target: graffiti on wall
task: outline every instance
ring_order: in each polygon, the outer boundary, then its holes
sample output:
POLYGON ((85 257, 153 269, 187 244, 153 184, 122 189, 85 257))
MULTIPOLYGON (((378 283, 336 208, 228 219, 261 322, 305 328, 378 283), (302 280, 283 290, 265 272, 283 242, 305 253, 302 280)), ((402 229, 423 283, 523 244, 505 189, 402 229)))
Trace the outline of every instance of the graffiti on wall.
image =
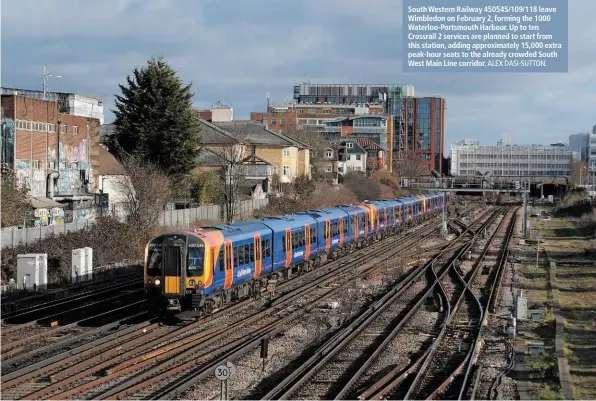
POLYGON ((11 119, 7 119, 2 117, 0 121, 0 127, 1 133, 0 137, 1 149, 1 167, 3 172, 8 171, 14 170, 14 163, 15 136, 14 121, 11 119))
POLYGON ((74 194, 81 193, 85 193, 87 188, 92 187, 93 176, 88 161, 88 139, 83 139, 76 145, 71 145, 60 142, 58 152, 55 147, 50 147, 48 151, 48 156, 50 160, 56 161, 59 153, 60 157, 60 162, 58 168, 60 175, 57 181, 56 189, 57 193, 70 193, 74 194), (88 180, 89 184, 86 189, 83 188, 84 184, 84 180, 88 180))
POLYGON ((37 168, 32 168, 30 161, 16 160, 14 170, 15 181, 17 186, 26 188, 32 196, 45 196, 46 185, 45 170, 37 168))

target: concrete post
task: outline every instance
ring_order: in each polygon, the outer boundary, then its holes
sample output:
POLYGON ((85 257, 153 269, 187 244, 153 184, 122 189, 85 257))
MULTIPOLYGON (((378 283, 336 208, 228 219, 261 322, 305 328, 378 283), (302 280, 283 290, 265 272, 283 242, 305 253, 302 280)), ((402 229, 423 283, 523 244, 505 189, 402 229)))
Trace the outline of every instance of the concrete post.
POLYGON ((446 237, 448 233, 447 228, 447 191, 443 191, 443 200, 442 221, 442 227, 443 235, 446 237))
POLYGON ((528 193, 524 192, 522 196, 523 200, 523 221, 522 234, 523 238, 527 238, 527 202, 528 193))

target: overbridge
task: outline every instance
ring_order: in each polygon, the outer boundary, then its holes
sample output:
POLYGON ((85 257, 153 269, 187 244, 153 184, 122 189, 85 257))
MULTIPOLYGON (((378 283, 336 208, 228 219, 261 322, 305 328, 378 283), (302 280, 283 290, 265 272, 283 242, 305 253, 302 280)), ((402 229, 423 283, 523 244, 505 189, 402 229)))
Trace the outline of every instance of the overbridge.
POLYGON ((459 177, 403 177, 400 182, 402 188, 422 190, 433 192, 443 192, 444 196, 443 201, 443 214, 442 228, 445 233, 447 232, 447 201, 446 196, 447 192, 492 193, 521 194, 523 202, 523 221, 522 234, 524 238, 527 237, 527 211, 528 195, 530 191, 530 187, 534 182, 528 177, 510 177, 463 176, 459 177))

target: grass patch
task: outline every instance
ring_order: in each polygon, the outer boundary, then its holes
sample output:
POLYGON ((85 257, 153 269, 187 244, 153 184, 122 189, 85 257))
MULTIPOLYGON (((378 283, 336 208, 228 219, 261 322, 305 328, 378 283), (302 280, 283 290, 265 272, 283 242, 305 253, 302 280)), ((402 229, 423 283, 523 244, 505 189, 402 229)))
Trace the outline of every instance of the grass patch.
POLYGON ((528 289, 523 291, 527 297, 528 301, 528 309, 538 309, 544 306, 550 306, 552 303, 552 297, 549 290, 540 290, 528 289))
POLYGON ((545 373, 555 368, 556 363, 556 359, 554 355, 546 353, 536 356, 528 356, 524 359, 524 363, 525 367, 531 370, 536 371, 540 371, 545 373))
POLYGON ((540 400, 564 400, 563 396, 559 393, 561 392, 555 390, 551 387, 546 384, 536 390, 536 398, 540 400))
POLYGON ((560 286, 564 286, 582 288, 596 288, 596 276, 592 277, 560 277, 556 276, 556 281, 560 286))
POLYGON ((565 292, 559 291, 559 302, 561 308, 571 309, 575 308, 582 309, 587 309, 596 308, 596 292, 565 292))

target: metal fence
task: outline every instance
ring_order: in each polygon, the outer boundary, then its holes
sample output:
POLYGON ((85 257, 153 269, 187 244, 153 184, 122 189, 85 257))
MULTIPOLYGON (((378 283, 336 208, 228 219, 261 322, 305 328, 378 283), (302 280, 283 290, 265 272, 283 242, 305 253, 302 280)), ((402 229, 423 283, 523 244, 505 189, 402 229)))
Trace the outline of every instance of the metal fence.
MULTIPOLYGON (((44 238, 53 234, 58 234, 75 231, 83 229, 93 223, 81 223, 76 222, 57 225, 32 227, 24 229, 10 229, 2 230, 1 235, 1 248, 15 246, 21 243, 28 244, 44 238)), ((195 208, 166 211, 162 212, 159 218, 159 223, 164 226, 171 227, 188 225, 196 221, 203 220, 208 220, 221 221, 222 211, 222 207, 218 205, 208 205, 195 208)), ((240 202, 237 208, 237 218, 248 218, 252 216, 252 212, 268 204, 268 199, 253 199, 240 202)))

